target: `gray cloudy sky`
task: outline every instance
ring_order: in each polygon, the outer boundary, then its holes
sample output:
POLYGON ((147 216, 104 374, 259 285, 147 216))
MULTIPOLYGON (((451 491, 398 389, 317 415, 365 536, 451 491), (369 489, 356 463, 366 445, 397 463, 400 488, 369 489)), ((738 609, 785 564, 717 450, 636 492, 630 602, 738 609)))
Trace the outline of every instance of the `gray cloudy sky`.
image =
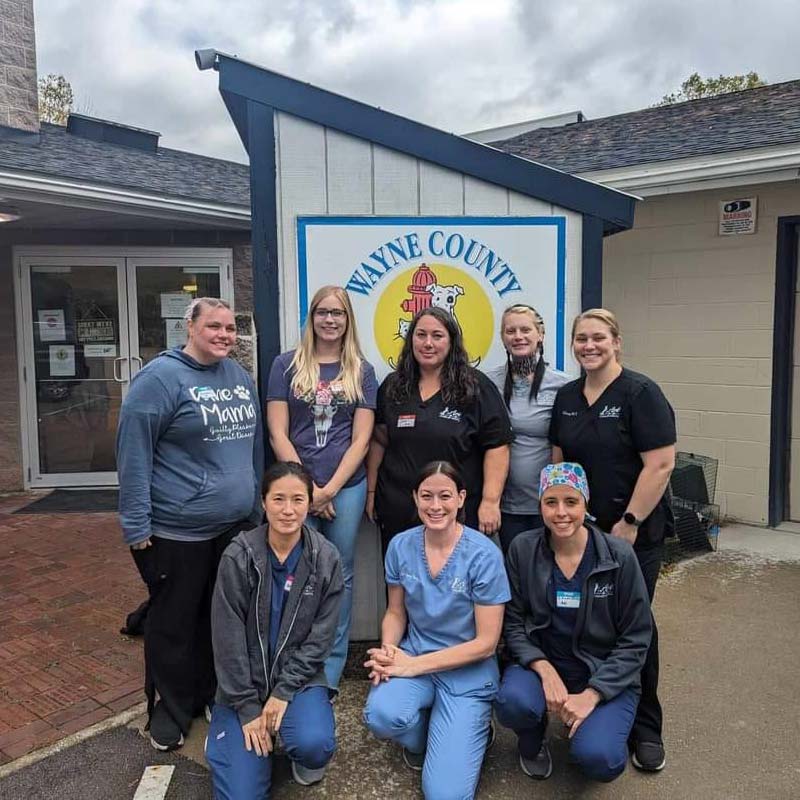
POLYGON ((302 80, 448 130, 460 132, 580 109, 591 119, 645 107, 676 88, 691 71, 714 76, 756 70, 768 83, 800 78, 800 14, 796 0, 638 0, 360 0, 35 0, 39 74, 64 73, 74 88, 77 111, 162 132, 162 145, 237 160, 247 160, 218 93, 216 73, 197 71, 192 52, 199 47, 213 47, 302 80))

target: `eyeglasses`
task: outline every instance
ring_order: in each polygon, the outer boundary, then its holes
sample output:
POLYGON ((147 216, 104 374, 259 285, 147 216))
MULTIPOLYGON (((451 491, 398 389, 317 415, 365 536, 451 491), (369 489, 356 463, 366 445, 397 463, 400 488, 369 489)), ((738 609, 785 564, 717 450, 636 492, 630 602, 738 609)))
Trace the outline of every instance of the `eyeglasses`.
POLYGON ((346 311, 342 309, 333 309, 321 308, 317 307, 312 314, 318 319, 324 319, 329 316, 336 320, 346 317, 346 311))

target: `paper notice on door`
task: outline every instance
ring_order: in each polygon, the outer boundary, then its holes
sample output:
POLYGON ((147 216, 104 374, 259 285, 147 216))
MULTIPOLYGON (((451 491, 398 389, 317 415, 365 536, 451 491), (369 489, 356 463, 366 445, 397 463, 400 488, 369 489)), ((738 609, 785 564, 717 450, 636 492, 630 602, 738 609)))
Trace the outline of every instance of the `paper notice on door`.
POLYGON ((75 377, 75 345, 49 345, 49 364, 51 377, 75 377))
POLYGON ((187 328, 185 320, 181 318, 179 319, 165 319, 166 341, 165 347, 169 349, 176 347, 181 347, 186 344, 187 338, 187 328))
POLYGON ((46 310, 38 310, 38 320, 40 341, 45 342, 62 341, 66 338, 65 327, 65 317, 63 309, 50 309, 46 310))
POLYGON ((84 357, 89 358, 115 358, 117 354, 117 348, 115 344, 85 344, 83 350, 84 357))
POLYGON ((176 293, 160 293, 161 318, 182 318, 188 305, 192 299, 192 295, 184 292, 176 293))

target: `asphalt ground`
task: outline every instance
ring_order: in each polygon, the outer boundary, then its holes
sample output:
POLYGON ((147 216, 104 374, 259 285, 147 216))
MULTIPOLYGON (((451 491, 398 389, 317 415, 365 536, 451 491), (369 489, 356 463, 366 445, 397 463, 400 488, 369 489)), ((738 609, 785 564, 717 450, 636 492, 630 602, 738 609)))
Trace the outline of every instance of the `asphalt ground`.
MULTIPOLYGON (((500 728, 494 747, 487 755, 477 797, 481 800, 508 800, 525 797, 559 800, 569 798, 625 798, 629 800, 729 800, 733 799, 784 800, 800 797, 800 715, 798 711, 797 666, 800 659, 800 559, 789 560, 779 551, 759 554, 723 551, 671 567, 660 581, 655 605, 661 633, 662 685, 668 765, 661 774, 642 774, 630 767, 615 783, 603 785, 586 782, 567 761, 567 745, 556 728, 550 732, 555 771, 548 781, 536 784, 519 771, 513 734, 500 728)), ((0 778, 0 799, 15 800, 56 797, 60 800, 127 800, 133 797, 146 765, 169 764, 176 766, 165 800, 204 800, 213 796, 201 753, 206 724, 197 722, 181 754, 157 754, 137 729, 133 726, 110 730, 0 778)), ((419 776, 404 767, 398 748, 374 740, 361 722, 361 711, 368 687, 365 681, 347 680, 336 708, 339 748, 324 782, 314 788, 299 787, 291 781, 286 763, 277 759, 273 797, 277 800, 301 798, 419 798, 419 776)), ((800 538, 790 538, 794 550, 800 538)))

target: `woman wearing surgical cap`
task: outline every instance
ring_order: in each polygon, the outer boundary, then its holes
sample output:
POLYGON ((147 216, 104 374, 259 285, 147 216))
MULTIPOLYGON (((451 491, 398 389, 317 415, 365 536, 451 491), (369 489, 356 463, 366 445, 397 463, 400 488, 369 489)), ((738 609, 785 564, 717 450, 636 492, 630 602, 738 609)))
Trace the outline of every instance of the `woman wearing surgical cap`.
POLYGON ((651 638, 651 619, 647 590, 633 549, 626 541, 606 535, 591 523, 587 511, 589 492, 585 471, 579 464, 563 462, 546 466, 541 473, 539 485, 540 508, 544 527, 517 535, 509 549, 506 566, 513 596, 506 609, 503 635, 514 663, 505 672, 495 707, 498 720, 517 734, 521 770, 531 778, 544 780, 552 773, 552 760, 545 737, 548 715, 561 722, 569 733, 571 758, 588 778, 608 782, 622 774, 628 757, 627 743, 640 696, 640 674, 651 638))

